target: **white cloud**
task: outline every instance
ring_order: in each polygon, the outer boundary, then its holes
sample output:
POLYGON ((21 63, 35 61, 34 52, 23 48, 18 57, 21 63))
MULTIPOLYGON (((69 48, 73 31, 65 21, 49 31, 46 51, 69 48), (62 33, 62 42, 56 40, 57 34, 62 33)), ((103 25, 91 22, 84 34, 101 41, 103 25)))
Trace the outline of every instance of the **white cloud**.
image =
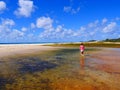
POLYGON ((103 28, 103 32, 105 33, 112 32, 116 27, 116 22, 111 22, 111 23, 107 25, 107 26, 103 28))
MULTIPOLYGON (((96 20, 84 26, 80 26, 80 29, 76 30, 74 30, 66 28, 62 25, 57 25, 57 26, 53 28, 53 23, 54 23, 52 19, 49 17, 41 17, 36 20, 36 24, 32 23, 31 24, 31 28, 32 26, 32 25, 37 29, 41 28, 44 30, 39 32, 39 37, 38 35, 39 40, 44 40, 42 41, 46 40, 51 41, 49 40, 53 41, 58 40, 66 41, 64 40, 69 41, 76 40, 80 41, 89 40, 100 40, 108 38, 112 36, 114 39, 114 37, 118 37, 119 35, 120 29, 115 28, 120 26, 116 23, 118 22, 109 22, 114 20, 113 19, 108 21, 108 20, 104 18, 105 19, 100 20, 96 20), (103 23, 105 24, 102 24, 103 23)), ((36 32, 38 30, 35 30, 35 31, 36 32)))
POLYGON ((14 29, 8 34, 8 37, 11 39, 19 39, 19 38, 24 36, 24 33, 21 31, 14 29))
POLYGON ((27 17, 31 16, 31 14, 34 10, 34 6, 35 7, 33 3, 33 1, 29 0, 19 0, 19 4, 18 2, 19 6, 19 7, 14 13, 16 14, 14 15, 27 17))
POLYGON ((77 7, 76 9, 70 6, 65 6, 64 8, 64 12, 69 13, 75 14, 79 12, 80 11, 80 7, 77 7))
POLYGON ((53 29, 52 22, 53 24, 53 20, 49 17, 41 17, 39 18, 38 18, 36 22, 36 26, 37 28, 41 28, 49 30, 52 30, 53 29))
POLYGON ((0 37, 1 35, 4 36, 1 34, 6 34, 7 36, 10 31, 10 29, 14 24, 15 26, 15 22, 13 20, 9 19, 1 19, 0 30, 0 35, 1 33, 0 37))
MULTIPOLYGON (((105 21, 105 24, 103 24, 97 20, 95 21, 90 23, 84 26, 80 26, 83 28, 80 28, 77 32, 78 35, 77 35, 79 38, 85 40, 83 39, 90 40, 100 40, 108 38, 117 38, 118 37, 120 32, 119 25, 118 23, 114 21, 114 22, 109 22, 108 23, 108 19, 106 23, 105 21)), ((109 21, 113 21, 113 20, 114 19, 110 20, 109 21)))
POLYGON ((80 27, 80 31, 82 31, 86 30, 86 28, 82 26, 80 27))
POLYGON ((55 31, 58 33, 60 33, 62 31, 63 27, 60 25, 58 25, 55 31))
POLYGON ((120 21, 120 18, 118 17, 115 18, 116 21, 120 21))
POLYGON ((60 25, 59 24, 56 28, 51 31, 52 30, 45 30, 44 32, 40 33, 40 36, 38 37, 45 39, 61 39, 65 40, 69 38, 75 37, 76 36, 76 32, 72 31, 74 30, 64 28, 64 27, 60 25))
POLYGON ((75 0, 69 0, 69 5, 68 6, 64 6, 63 11, 67 13, 76 14, 80 11, 81 7, 80 9, 79 3, 80 3, 79 1, 76 5, 74 1, 75 0))
POLYGON ((22 27, 21 31, 26 32, 28 30, 26 29, 28 28, 22 27))
POLYGON ((88 24, 88 27, 92 28, 97 26, 97 25, 99 22, 99 20, 97 20, 93 22, 88 24))
MULTIPOLYGON (((111 37, 119 37, 120 33, 120 31, 118 21, 116 22, 108 22, 108 21, 104 24, 100 24, 103 23, 98 21, 100 20, 97 20, 88 24, 84 26, 79 26, 81 27, 77 30, 74 30, 66 28, 62 25, 57 25, 57 26, 53 28, 53 20, 49 17, 41 17, 36 20, 36 24, 32 23, 30 25, 29 29, 25 27, 23 27, 19 30, 14 28, 15 22, 11 19, 1 19, 0 28, 0 41, 21 41, 34 41, 32 40, 36 41, 45 40, 50 41, 48 40, 54 41, 59 40, 66 41, 64 40, 69 41, 76 40, 80 41, 85 40, 100 40, 105 39, 111 37), (41 28, 44 30, 38 31, 41 28), (35 32, 31 31, 35 29, 35 32), (37 32, 37 36, 36 34, 37 32)), ((114 19, 110 20, 113 21, 113 20, 114 19)))
POLYGON ((0 12, 3 12, 6 8, 6 3, 4 1, 0 1, 0 12))
POLYGON ((71 11, 71 7, 70 6, 66 6, 65 8, 64 6, 64 11, 66 12, 70 12, 71 11))
POLYGON ((2 25, 7 25, 11 26, 15 25, 15 22, 11 19, 2 19, 2 25))
POLYGON ((0 30, 0 42, 9 42, 9 41, 13 42, 13 41, 22 39, 24 36, 25 35, 23 31, 18 31, 20 30, 14 29, 13 25, 14 27, 15 23, 12 19, 1 19, 0 30))
POLYGON ((105 18, 102 20, 102 24, 105 24, 108 20, 105 18))
POLYGON ((36 27, 34 23, 31 23, 30 27, 33 29, 36 27))

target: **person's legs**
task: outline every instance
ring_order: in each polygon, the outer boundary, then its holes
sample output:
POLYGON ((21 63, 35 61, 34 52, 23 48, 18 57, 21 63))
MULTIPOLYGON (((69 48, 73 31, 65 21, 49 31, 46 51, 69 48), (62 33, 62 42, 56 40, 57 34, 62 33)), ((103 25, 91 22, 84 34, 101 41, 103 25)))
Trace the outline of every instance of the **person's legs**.
POLYGON ((82 56, 84 53, 84 51, 82 49, 81 52, 82 56))
POLYGON ((82 55, 84 52, 85 51, 82 51, 82 55))

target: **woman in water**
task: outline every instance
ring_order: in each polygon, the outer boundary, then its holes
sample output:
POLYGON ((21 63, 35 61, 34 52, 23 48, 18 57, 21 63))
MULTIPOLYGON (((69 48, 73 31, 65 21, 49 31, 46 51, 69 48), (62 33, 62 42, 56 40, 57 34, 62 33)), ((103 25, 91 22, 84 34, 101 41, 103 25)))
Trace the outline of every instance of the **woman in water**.
POLYGON ((85 48, 82 42, 80 45, 80 49, 81 55, 84 55, 84 50, 85 48))

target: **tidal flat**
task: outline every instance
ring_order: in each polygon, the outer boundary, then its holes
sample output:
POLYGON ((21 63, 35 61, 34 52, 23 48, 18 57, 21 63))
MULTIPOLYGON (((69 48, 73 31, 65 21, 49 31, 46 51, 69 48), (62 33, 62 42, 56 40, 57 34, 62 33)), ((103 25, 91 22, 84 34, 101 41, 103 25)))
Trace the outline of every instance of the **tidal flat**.
POLYGON ((120 50, 111 49, 107 48, 108 49, 102 48, 104 49, 98 48, 87 48, 85 51, 85 55, 81 57, 80 53, 79 48, 75 48, 71 47, 73 48, 63 48, 55 50, 51 50, 47 51, 25 54, 22 54, 5 57, 0 58, 0 90, 120 90, 120 68, 119 70, 120 62, 120 56, 119 54, 120 50), (110 54, 113 53, 112 55, 110 54))

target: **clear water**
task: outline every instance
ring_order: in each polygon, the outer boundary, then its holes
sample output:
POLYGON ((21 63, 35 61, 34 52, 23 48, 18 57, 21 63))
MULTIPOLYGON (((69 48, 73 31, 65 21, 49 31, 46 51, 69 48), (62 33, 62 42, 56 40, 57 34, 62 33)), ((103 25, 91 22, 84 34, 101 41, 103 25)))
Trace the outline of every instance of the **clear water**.
POLYGON ((115 77, 114 76, 113 74, 102 71, 92 67, 97 64, 93 61, 95 60, 91 60, 90 55, 89 53, 96 52, 98 52, 95 50, 94 52, 94 49, 88 49, 87 48, 86 53, 88 53, 83 56, 81 56, 78 48, 66 48, 66 49, 47 51, 26 55, 10 56, 12 57, 1 58, 0 63, 0 90, 120 90, 120 88, 118 87, 120 84, 120 80, 118 77, 119 75, 115 77), (112 83, 112 87, 111 85, 112 83))

